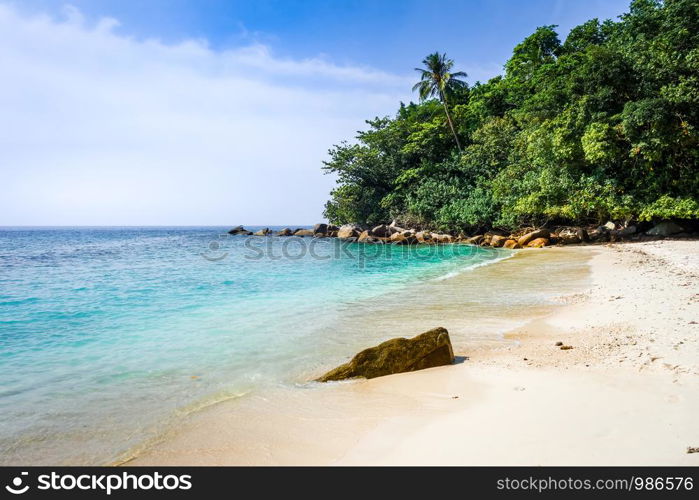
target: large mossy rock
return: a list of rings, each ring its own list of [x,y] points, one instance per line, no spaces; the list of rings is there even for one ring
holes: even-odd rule
[[[398,373],[414,371],[439,366],[453,364],[454,356],[448,332],[445,328],[438,327],[410,339],[402,338],[395,338],[359,352],[352,360],[328,372],[317,380],[321,382],[334,381],[360,377],[367,378],[373,378]]]

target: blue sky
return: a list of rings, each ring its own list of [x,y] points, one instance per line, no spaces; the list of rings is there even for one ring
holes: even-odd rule
[[[351,138],[368,117],[393,113],[400,100],[409,100],[414,68],[429,51],[446,51],[474,81],[497,75],[516,44],[540,25],[557,24],[563,38],[570,28],[593,17],[612,19],[627,9],[627,1],[606,0],[376,1],[328,1],[116,0],[31,0],[0,2],[0,52],[7,77],[0,81],[0,173],[4,181],[0,198],[0,225],[308,224],[321,220],[322,207],[334,182],[319,169],[330,145]]]
[[[470,68],[474,79],[485,79],[498,72],[511,53],[512,48],[539,25],[557,24],[562,38],[573,27],[593,17],[614,18],[627,9],[629,0],[453,0],[438,1],[418,0],[157,0],[138,1],[118,0],[73,0],[69,2],[89,17],[111,16],[122,22],[115,32],[144,39],[157,38],[170,44],[189,37],[207,40],[211,47],[218,50],[255,42],[269,46],[278,57],[304,58],[322,56],[340,65],[370,66],[397,73],[409,72],[426,54],[436,50],[445,51],[463,67]],[[25,11],[45,11],[58,13],[65,2],[54,0],[23,0],[20,4]]]

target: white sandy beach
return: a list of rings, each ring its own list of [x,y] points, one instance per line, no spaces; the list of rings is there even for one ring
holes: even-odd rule
[[[374,379],[255,396],[210,407],[187,418],[180,427],[139,453],[128,465],[302,464],[373,465],[409,464],[422,465],[699,465],[699,453],[687,454],[687,446],[699,447],[699,241],[667,241],[520,251],[516,258],[525,260],[555,252],[589,256],[590,287],[560,299],[567,304],[507,335],[513,342],[456,354],[460,357],[457,365]],[[556,341],[574,348],[562,351]],[[522,283],[522,293],[527,293],[527,283]]]

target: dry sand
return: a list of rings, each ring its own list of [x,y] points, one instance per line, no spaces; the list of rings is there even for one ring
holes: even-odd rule
[[[190,416],[177,428],[127,463],[131,465],[297,464],[382,465],[398,464],[505,465],[699,465],[699,453],[687,454],[687,446],[699,447],[699,241],[668,241],[591,247],[571,247],[520,251],[515,259],[529,259],[537,252],[565,252],[588,255],[591,274],[590,288],[561,298],[566,305],[508,334],[512,341],[465,352],[456,365],[369,380],[277,391],[214,406]],[[561,350],[555,343],[562,342],[573,349]]]

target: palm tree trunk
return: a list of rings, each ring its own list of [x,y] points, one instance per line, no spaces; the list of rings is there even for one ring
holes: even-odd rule
[[[446,96],[442,93],[442,103],[444,107],[448,122],[448,123],[453,134],[459,151],[461,154],[462,149],[451,118],[447,105]]]

